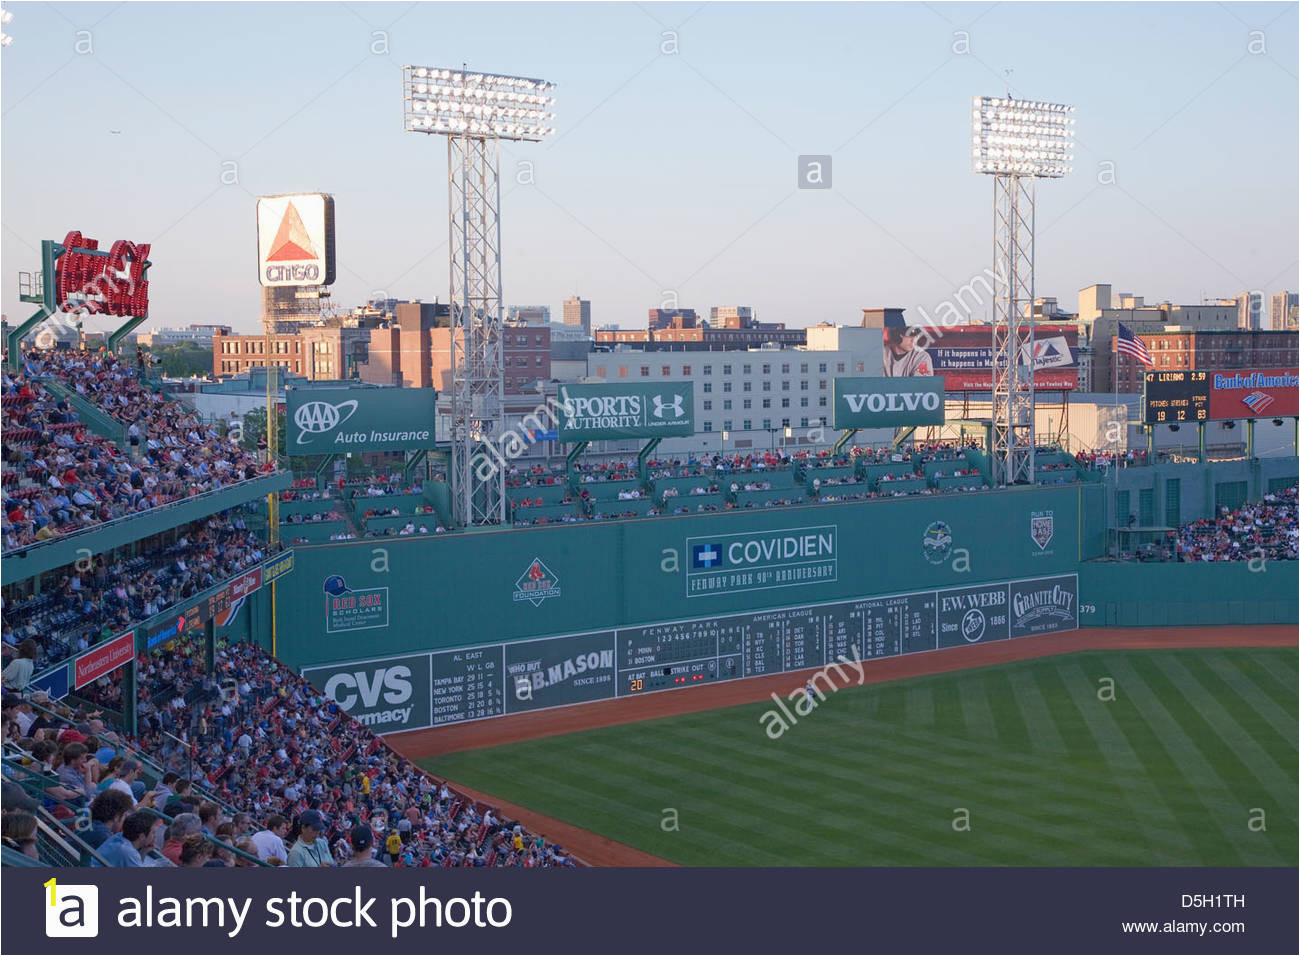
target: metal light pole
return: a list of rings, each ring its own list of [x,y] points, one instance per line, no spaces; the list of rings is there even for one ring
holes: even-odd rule
[[[555,130],[550,127],[553,84],[544,80],[450,69],[406,66],[403,72],[405,130],[447,137],[449,213],[451,340],[451,450],[449,474],[453,515],[462,526],[504,524],[506,517],[505,471],[491,443],[503,430],[504,409],[499,156],[500,140],[539,142]]]
[[[1034,481],[1034,223],[1035,185],[1037,178],[1060,178],[1070,172],[1073,106],[1008,98],[974,97],[972,108],[972,171],[994,176],[994,308],[992,338],[992,408],[993,442],[990,459],[995,485]]]

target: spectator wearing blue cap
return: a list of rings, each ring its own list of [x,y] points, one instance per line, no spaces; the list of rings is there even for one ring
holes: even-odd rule
[[[363,823],[355,826],[351,831],[349,840],[353,855],[348,861],[341,865],[345,867],[382,867],[386,865],[374,857],[374,834],[370,827]]]

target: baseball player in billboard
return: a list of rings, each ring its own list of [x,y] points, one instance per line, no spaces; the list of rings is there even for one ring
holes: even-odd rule
[[[906,325],[901,316],[886,316],[883,332],[883,376],[890,377],[934,376],[933,360],[925,349],[917,345],[916,341],[922,330],[918,327]]]

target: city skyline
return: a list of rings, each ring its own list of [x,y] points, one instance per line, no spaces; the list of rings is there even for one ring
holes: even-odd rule
[[[761,319],[799,327],[825,321],[856,324],[864,307],[898,305],[930,313],[991,266],[990,182],[969,172],[969,97],[1004,93],[1007,66],[1014,95],[1075,104],[1079,131],[1073,175],[1039,185],[1038,292],[1073,312],[1076,291],[1098,281],[1157,302],[1197,303],[1256,289],[1266,297],[1296,286],[1296,8],[1292,5],[865,5],[614,4],[498,6],[361,4],[260,4],[257,25],[213,5],[16,4],[3,64],[3,308],[12,323],[30,313],[17,299],[16,272],[39,267],[39,243],[75,228],[96,239],[153,242],[149,327],[221,322],[246,333],[259,327],[254,208],[257,195],[320,190],[337,198],[339,276],[332,299],[344,309],[376,296],[446,301],[446,190],[441,149],[401,133],[400,65],[452,62],[557,81],[557,137],[542,146],[505,144],[501,153],[505,302],[547,304],[555,317],[572,294],[591,301],[592,325],[644,326],[647,309],[745,304]],[[830,155],[830,189],[796,189],[800,155]],[[70,107],[84,132],[69,148],[47,148],[68,129]],[[1251,148],[1223,135],[1206,143],[1206,130],[1228,130],[1247,123]],[[1042,42],[1054,33],[1072,38],[1066,46]]]

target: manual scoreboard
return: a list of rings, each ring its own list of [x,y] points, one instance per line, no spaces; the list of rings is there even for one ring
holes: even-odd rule
[[[357,717],[378,734],[529,712],[560,706],[811,669],[1078,628],[1077,575],[1064,575],[725,615],[430,652],[391,659],[312,667],[304,673],[313,683],[338,699],[356,715],[371,696],[374,713]]]

